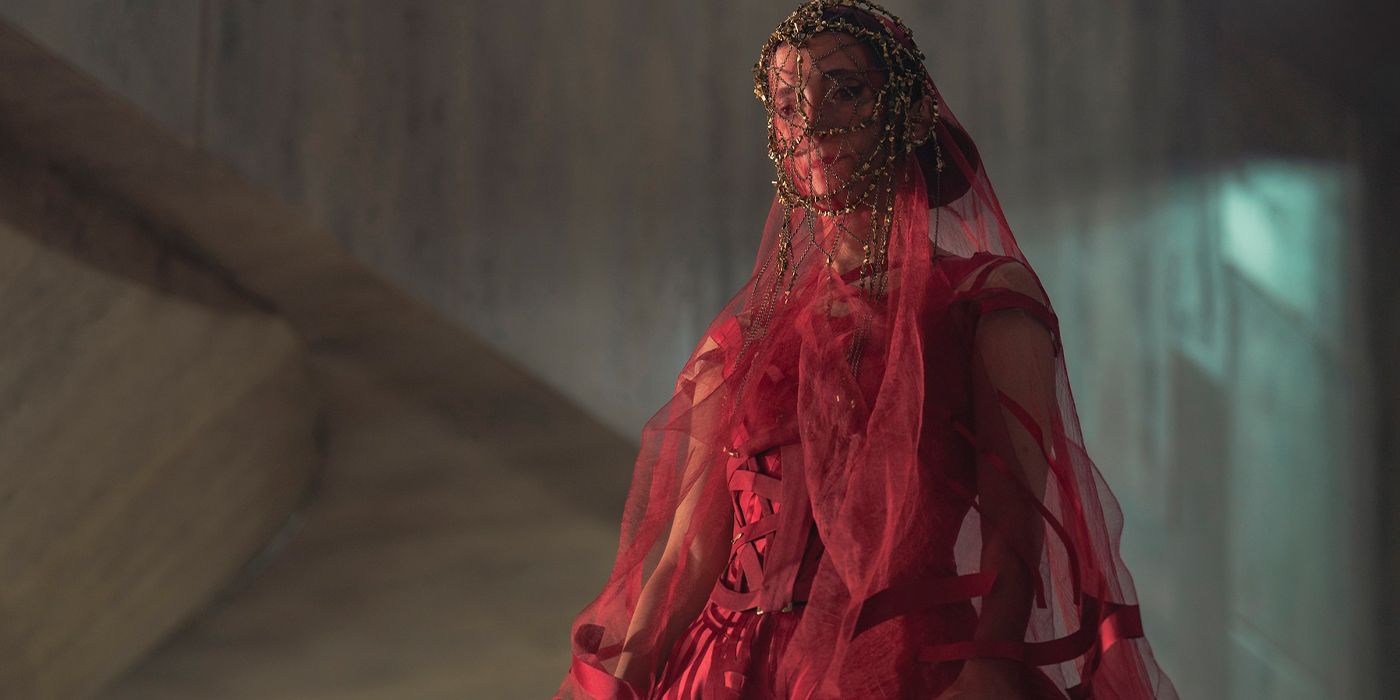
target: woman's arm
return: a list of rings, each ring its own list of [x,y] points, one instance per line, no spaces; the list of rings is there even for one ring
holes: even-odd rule
[[[618,677],[638,688],[647,688],[679,636],[701,611],[727,560],[729,523],[732,516],[729,503],[724,497],[723,480],[711,473],[698,478],[677,510],[665,548],[655,569],[644,584],[621,654],[617,671]],[[663,610],[672,611],[663,618]]]
[[[701,458],[688,462],[682,482],[690,485],[678,504],[664,548],[657,565],[644,584],[630,624],[617,669],[616,676],[638,688],[647,688],[678,637],[701,611],[728,558],[730,525],[733,517],[722,469],[705,470],[709,459]],[[708,399],[722,382],[723,355],[714,339],[709,338],[700,355],[715,354],[718,360],[695,362],[690,374],[678,378],[678,391],[689,391],[694,404]]]
[[[1049,466],[1045,458],[1051,446],[1039,444],[1032,428],[1038,428],[1041,440],[1049,440],[1055,398],[1056,346],[1051,330],[1038,317],[1016,306],[980,313],[973,344],[973,375],[974,418],[978,440],[977,487],[982,527],[981,570],[997,573],[993,589],[983,599],[974,640],[1023,642],[1034,601],[1045,524],[1036,506],[1044,495]],[[1016,698],[1025,670],[1019,663],[1006,659],[982,657],[968,660],[957,687],[971,697],[981,697],[996,687]],[[1016,291],[1043,305],[1046,301],[1030,273],[1019,263],[1004,263],[989,275],[986,288]]]

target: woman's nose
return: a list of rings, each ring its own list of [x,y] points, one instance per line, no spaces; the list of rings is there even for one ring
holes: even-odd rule
[[[801,105],[806,125],[810,128],[817,129],[827,128],[821,121],[823,117],[829,110],[823,109],[826,98],[826,91],[819,81],[811,81],[803,88]]]

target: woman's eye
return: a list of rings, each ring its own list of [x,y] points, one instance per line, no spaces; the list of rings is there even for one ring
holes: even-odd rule
[[[862,90],[862,85],[858,84],[840,85],[837,87],[835,92],[837,96],[843,99],[854,99],[860,95]]]

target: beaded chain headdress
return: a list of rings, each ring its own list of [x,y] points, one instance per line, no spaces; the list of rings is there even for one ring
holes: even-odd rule
[[[775,166],[777,196],[785,210],[772,274],[745,340],[761,336],[778,300],[787,298],[798,276],[797,269],[814,249],[822,251],[829,266],[846,237],[860,234],[849,229],[845,218],[859,208],[871,209],[869,232],[862,239],[859,290],[873,300],[883,294],[897,161],[932,143],[935,179],[943,172],[944,163],[933,125],[939,118],[938,98],[924,64],[924,56],[913,42],[911,32],[898,17],[869,0],[812,0],[793,11],[766,40],[754,68],[754,91],[767,114],[768,154]],[[824,59],[841,51],[857,66],[873,63],[878,82],[856,73],[844,71],[826,83],[815,105],[806,83],[809,61],[820,71]],[[820,55],[799,50],[790,54],[792,65],[774,66],[778,47],[785,44],[802,50],[813,36],[825,32],[845,34],[834,48]],[[820,139],[829,145],[834,138],[837,156],[860,161],[846,178],[827,163],[813,159]],[[791,210],[801,208],[808,214],[801,218],[807,241],[801,256],[794,259]],[[862,344],[869,322],[867,318],[853,338],[846,357],[853,371],[858,369]],[[830,220],[836,230],[828,251],[815,234],[818,217]],[[862,152],[852,143],[855,135],[878,129],[873,147]],[[917,108],[924,95],[932,96],[930,113],[920,115]],[[832,186],[819,193],[813,179],[824,176]],[[807,154],[807,168],[797,164],[802,154]],[[869,52],[870,59],[860,59],[862,48]],[[940,191],[936,181],[931,192]]]

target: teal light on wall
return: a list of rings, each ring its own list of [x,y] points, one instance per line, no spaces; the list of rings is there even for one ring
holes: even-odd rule
[[[1224,261],[1274,301],[1302,315],[1305,321],[1329,340],[1339,340],[1343,318],[1342,257],[1350,223],[1346,217],[1350,188],[1346,171],[1336,162],[1272,160],[1253,161],[1223,175],[1219,195]]]
[[[1216,176],[1221,258],[1227,272],[1231,309],[1231,359],[1225,381],[1229,420],[1225,523],[1230,648],[1228,697],[1355,697],[1357,653],[1353,623],[1361,605],[1351,578],[1338,572],[1354,572],[1361,556],[1350,512],[1364,498],[1355,479],[1357,456],[1350,427],[1355,418],[1345,339],[1351,299],[1346,273],[1355,213],[1356,178],[1345,163],[1292,159],[1263,159],[1244,162]]]

